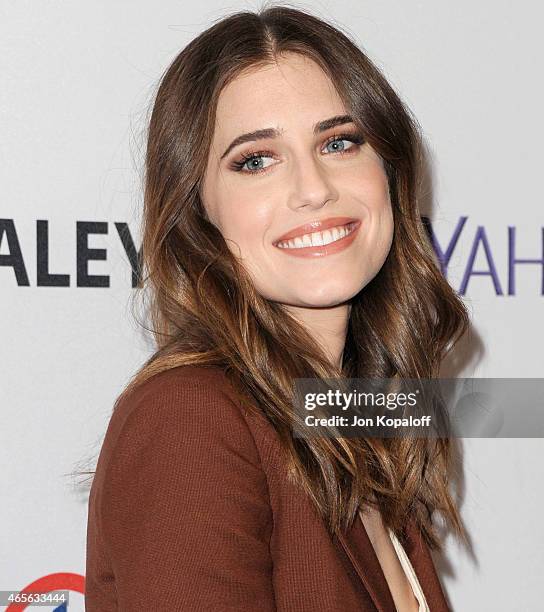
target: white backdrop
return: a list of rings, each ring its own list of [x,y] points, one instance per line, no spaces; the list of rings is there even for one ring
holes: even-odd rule
[[[261,3],[208,1],[204,3],[134,1],[40,2],[2,0],[0,20],[1,206],[0,211],[1,365],[0,369],[2,497],[0,508],[0,590],[18,590],[41,578],[49,588],[72,588],[69,610],[83,610],[82,580],[85,570],[86,495],[68,475],[82,459],[97,454],[114,401],[131,374],[151,352],[150,342],[131,319],[131,268],[115,223],[127,223],[137,249],[141,200],[139,168],[147,109],[160,75],[181,48],[215,19],[241,8],[257,9]],[[543,377],[543,262],[515,264],[515,290],[509,295],[509,227],[515,228],[515,258],[536,260],[544,258],[544,213],[539,181],[543,160],[542,15],[539,3],[487,1],[348,2],[337,1],[293,3],[350,30],[418,117],[424,131],[430,161],[428,211],[443,251],[460,228],[448,267],[448,279],[469,305],[474,324],[472,343],[481,347],[480,356],[468,364],[464,375],[494,377]],[[446,562],[438,567],[454,611],[533,611],[542,610],[541,582],[544,565],[544,531],[540,524],[544,476],[542,439],[470,439],[463,441],[464,496],[461,510],[472,538],[471,552],[448,540]],[[103,250],[86,255],[76,241],[77,224],[88,248]],[[107,286],[86,286],[85,271]],[[493,270],[496,276],[468,273]],[[472,266],[469,257],[474,244],[477,248]]]

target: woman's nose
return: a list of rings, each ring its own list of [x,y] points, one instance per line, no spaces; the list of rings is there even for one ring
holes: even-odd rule
[[[308,206],[312,208],[318,208],[324,205],[328,200],[336,200],[338,196],[337,192],[334,186],[331,174],[331,169],[327,169],[320,160],[310,154],[293,161],[292,171],[288,180],[289,184],[288,204],[290,208],[297,209],[304,206]]]

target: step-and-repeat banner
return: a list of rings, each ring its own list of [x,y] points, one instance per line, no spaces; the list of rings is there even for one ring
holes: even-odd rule
[[[140,236],[142,161],[148,112],[161,73],[183,46],[216,19],[241,8],[257,9],[260,3],[184,2],[40,2],[1,0],[0,28],[1,205],[0,210],[1,365],[0,374],[2,503],[0,507],[0,591],[19,590],[34,584],[44,591],[68,590],[69,606],[59,602],[43,609],[83,610],[88,489],[71,473],[93,467],[116,396],[153,348],[150,336],[137,324],[141,311],[133,300]],[[444,274],[469,307],[474,328],[459,347],[465,366],[459,376],[501,378],[544,377],[544,209],[541,187],[544,94],[540,76],[544,54],[540,8],[536,3],[418,1],[361,3],[335,0],[297,4],[351,32],[414,112],[424,131],[427,163],[423,207]],[[454,610],[540,611],[544,542],[541,521],[544,443],[541,438],[469,438],[461,440],[462,473],[461,512],[472,539],[470,550],[448,538],[445,556],[436,563]]]

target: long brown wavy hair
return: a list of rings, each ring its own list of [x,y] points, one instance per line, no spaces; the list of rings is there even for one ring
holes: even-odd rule
[[[157,349],[131,380],[123,394],[156,374],[181,365],[221,366],[236,389],[264,414],[279,434],[292,476],[310,496],[331,532],[350,526],[363,502],[377,506],[385,524],[403,539],[407,517],[414,518],[430,548],[442,548],[433,516],[436,510],[460,537],[466,537],[449,485],[453,461],[449,438],[294,438],[294,378],[376,377],[437,378],[442,360],[468,328],[467,309],[439,271],[432,248],[419,214],[418,189],[422,174],[422,145],[419,125],[380,72],[348,34],[306,12],[286,6],[272,6],[256,12],[238,12],[214,23],[185,47],[162,75],[152,111],[147,138],[141,259],[143,280],[140,285],[149,299],[149,317]],[[341,369],[331,363],[318,346],[310,341],[306,330],[282,305],[259,296],[246,271],[232,254],[218,229],[207,219],[200,193],[214,127],[217,100],[222,88],[243,71],[272,63],[283,52],[296,52],[315,60],[332,81],[347,110],[385,164],[394,216],[394,243],[380,272],[353,298]]]

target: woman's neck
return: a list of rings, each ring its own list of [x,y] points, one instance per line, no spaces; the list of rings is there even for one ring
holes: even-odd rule
[[[336,306],[324,308],[310,308],[287,305],[285,307],[299,322],[303,324],[310,334],[321,347],[333,365],[341,369],[342,363],[342,359],[347,333],[351,304],[344,303]]]

